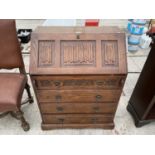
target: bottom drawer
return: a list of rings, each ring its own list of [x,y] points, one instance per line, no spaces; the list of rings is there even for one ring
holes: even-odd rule
[[[93,129],[93,128],[97,129],[101,128],[102,129],[113,129],[114,127],[114,123],[112,122],[107,122],[109,123],[95,124],[43,124],[42,122],[41,128],[42,126],[42,130],[46,130],[57,129],[66,129],[64,128],[69,129],[86,129],[90,128]]]
[[[57,115],[56,115],[47,114],[42,116],[43,120],[43,123],[52,124],[93,124],[108,123],[113,121],[113,116],[111,115],[95,114],[75,114]]]

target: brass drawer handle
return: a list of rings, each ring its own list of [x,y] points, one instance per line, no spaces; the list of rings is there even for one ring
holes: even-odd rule
[[[55,86],[58,86],[56,87],[60,86],[61,82],[60,81],[56,81],[54,82]]]
[[[58,107],[56,108],[58,112],[62,112],[63,111],[63,107]]]
[[[55,98],[58,102],[59,101],[62,99],[61,95],[56,95]]]
[[[97,118],[93,118],[91,119],[92,123],[95,123],[93,124],[97,123]]]
[[[63,122],[64,124],[64,119],[63,118],[59,118],[58,121],[58,122],[62,124]]]
[[[99,107],[93,107],[93,109],[95,112],[99,112]]]
[[[95,97],[97,101],[101,100],[102,98],[102,96],[100,95],[96,95],[96,97]]]

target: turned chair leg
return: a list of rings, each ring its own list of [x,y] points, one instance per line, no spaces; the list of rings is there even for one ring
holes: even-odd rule
[[[2,112],[4,113],[0,113],[0,118],[2,118],[9,114],[9,112]]]
[[[21,127],[22,127],[24,131],[29,131],[30,127],[29,123],[25,120],[24,115],[24,114],[20,109],[19,111],[11,112],[10,113],[13,117],[21,121]]]
[[[28,83],[26,83],[25,88],[27,92],[28,96],[28,99],[29,103],[33,103],[34,102],[33,98],[31,94],[30,87]]]

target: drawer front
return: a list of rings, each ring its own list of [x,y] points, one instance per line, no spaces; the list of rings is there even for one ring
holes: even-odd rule
[[[78,90],[75,91],[71,90],[58,90],[60,91],[52,90],[38,90],[37,93],[37,95],[39,102],[52,102],[56,103],[67,102],[90,102],[94,103],[103,102],[117,102],[120,96],[121,92],[121,90],[87,90],[88,91]]]
[[[51,113],[55,114],[72,113],[96,113],[113,114],[115,113],[117,106],[117,104],[115,103],[87,103],[89,104],[83,103],[58,103],[60,104],[54,103],[40,103],[40,108],[42,113],[45,114],[51,114]]]
[[[39,89],[52,89],[56,90],[65,89],[116,89],[120,88],[124,85],[125,77],[123,76],[33,76],[33,80],[36,88]]]
[[[97,116],[97,114],[93,115],[89,114],[74,114],[58,115],[52,115],[48,114],[50,115],[45,114],[47,115],[43,115],[43,123],[52,124],[96,124],[105,123],[112,122],[113,120],[113,116],[109,115],[102,115],[98,114]]]

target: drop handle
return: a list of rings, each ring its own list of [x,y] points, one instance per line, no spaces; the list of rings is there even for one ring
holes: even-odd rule
[[[96,97],[96,101],[100,101],[102,99],[102,95],[96,95],[95,99]]]
[[[96,81],[96,85],[99,86],[101,86],[105,83],[102,81]]]
[[[63,111],[63,107],[58,107],[56,108],[58,112],[62,112]]]
[[[95,123],[93,124],[97,123],[97,118],[93,118],[91,119],[92,123]]]
[[[64,119],[63,118],[59,118],[58,121],[58,122],[62,124],[63,122],[64,124]]]

